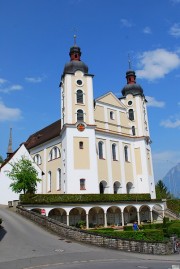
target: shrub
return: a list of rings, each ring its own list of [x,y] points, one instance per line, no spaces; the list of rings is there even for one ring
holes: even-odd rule
[[[89,203],[106,202],[110,202],[131,201],[151,201],[150,194],[26,194],[22,195],[21,193],[20,197],[20,200],[21,204],[43,204],[64,203]]]
[[[119,231],[107,229],[95,229],[90,231],[88,231],[99,235],[115,238],[118,238],[131,240],[140,241],[156,242],[160,242],[164,241],[164,235],[162,230],[155,230],[137,231]]]
[[[79,220],[76,224],[75,226],[78,228],[82,228],[81,229],[86,226],[86,222],[82,220]]]
[[[132,231],[133,229],[133,227],[131,226],[124,226],[124,231]]]
[[[170,225],[169,226],[167,229],[167,232],[169,236],[171,236],[175,234],[176,236],[180,237],[180,222],[174,222]]]

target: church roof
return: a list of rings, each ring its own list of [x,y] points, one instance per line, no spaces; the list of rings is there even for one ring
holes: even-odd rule
[[[27,149],[29,149],[33,148],[50,140],[60,135],[61,129],[61,120],[57,120],[57,121],[42,129],[31,135],[24,144]]]

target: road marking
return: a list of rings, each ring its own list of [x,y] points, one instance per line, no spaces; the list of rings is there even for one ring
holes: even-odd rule
[[[149,267],[143,266],[136,266],[139,268],[147,269]]]
[[[64,250],[62,249],[55,249],[55,252],[64,252]]]

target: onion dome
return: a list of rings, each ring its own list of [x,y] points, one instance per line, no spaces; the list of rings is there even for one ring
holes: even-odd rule
[[[81,56],[81,51],[80,47],[77,46],[75,42],[74,45],[74,46],[70,48],[70,53],[69,51],[70,58],[70,62],[66,63],[64,68],[63,75],[68,74],[73,74],[78,70],[79,70],[86,74],[88,73],[88,66],[84,63],[82,62],[80,58]]]
[[[136,76],[134,71],[130,69],[126,73],[127,84],[122,90],[122,95],[126,97],[129,94],[131,94],[135,96],[135,95],[139,95],[144,96],[143,91],[143,90],[139,84],[136,84]]]

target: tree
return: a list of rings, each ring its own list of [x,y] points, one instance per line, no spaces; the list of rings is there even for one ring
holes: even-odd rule
[[[156,191],[156,197],[159,199],[167,199],[171,198],[171,194],[170,193],[165,185],[162,180],[159,180],[156,185],[155,187]]]
[[[3,163],[3,159],[1,155],[0,156],[0,163]]]
[[[34,167],[33,168],[32,162],[24,157],[23,156],[20,160],[12,164],[13,163],[10,164],[12,167],[11,171],[8,171],[7,174],[13,181],[10,185],[10,186],[15,193],[19,193],[23,191],[24,195],[26,193],[34,193],[36,189],[37,185],[37,182],[40,182],[40,179],[38,179],[38,173]]]

